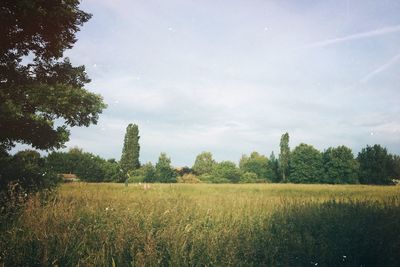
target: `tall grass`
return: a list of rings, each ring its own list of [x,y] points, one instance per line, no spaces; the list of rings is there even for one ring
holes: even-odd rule
[[[400,187],[388,187],[349,185],[297,185],[283,184],[231,185],[179,184],[167,185],[155,184],[145,190],[143,186],[133,185],[126,187],[120,184],[92,184],[77,183],[63,185],[58,193],[44,203],[38,198],[30,199],[21,214],[12,221],[2,221],[0,232],[0,264],[7,266],[155,266],[348,266],[400,266]]]

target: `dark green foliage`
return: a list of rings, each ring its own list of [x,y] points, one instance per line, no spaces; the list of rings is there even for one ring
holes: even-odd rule
[[[85,152],[78,148],[69,149],[69,152],[53,152],[48,155],[47,160],[48,165],[54,172],[61,173],[72,173],[77,175],[81,180],[89,182],[123,182],[126,180],[126,176],[122,171],[117,161],[111,160],[107,161],[98,156]]]
[[[212,179],[211,181],[215,183],[237,183],[240,181],[241,173],[234,162],[228,161],[223,161],[215,165],[211,174]]]
[[[122,183],[123,181],[124,183],[127,178],[126,174],[123,171],[119,163],[114,159],[110,159],[106,161],[103,160],[102,167],[104,173],[104,177],[103,182],[117,182]]]
[[[388,154],[387,150],[379,145],[375,145],[373,146],[368,146],[361,151],[358,155],[357,159],[360,165],[360,175],[359,179],[360,183],[367,184],[391,184],[394,173],[393,162],[392,156]]]
[[[254,248],[257,252],[254,257],[255,265],[274,266],[399,266],[399,260],[398,256],[400,245],[400,210],[398,204],[384,205],[375,202],[369,203],[362,202],[350,203],[333,202],[320,204],[312,203],[305,205],[295,205],[275,213],[270,220],[264,234],[259,233],[259,239]]]
[[[9,1],[0,1],[0,117],[0,146],[8,150],[17,142],[29,144],[38,149],[60,148],[69,138],[68,126],[86,126],[97,123],[98,116],[106,106],[103,102],[101,96],[91,93],[84,89],[84,85],[90,81],[85,72],[84,66],[73,67],[67,58],[62,59],[64,50],[72,48],[76,40],[75,34],[84,23],[92,16],[78,9],[79,0],[61,1],[29,1],[21,0]],[[64,123],[55,128],[54,123],[57,118],[58,124]],[[26,62],[32,56],[33,60]]]
[[[271,179],[272,175],[272,171],[270,168],[269,162],[267,157],[258,153],[259,152],[253,152],[249,155],[251,156],[243,155],[240,160],[239,165],[240,169],[243,173],[250,172],[256,174],[258,179],[265,179],[263,180]]]
[[[155,168],[155,172],[156,182],[167,183],[175,183],[177,180],[177,174],[173,168],[171,166],[171,160],[167,156],[165,153],[161,153],[157,163],[156,162]]]
[[[151,183],[156,181],[156,170],[154,166],[153,166],[151,162],[145,164],[141,167],[143,174],[143,181]]]
[[[393,173],[392,178],[394,178],[398,180],[400,180],[400,156],[396,155],[392,155],[393,159]]]
[[[42,189],[54,187],[61,179],[53,172],[47,168],[46,169],[45,159],[41,157],[37,151],[31,150],[25,150],[17,153],[13,156],[11,156],[4,152],[0,158],[0,182],[1,188],[5,188],[10,182],[19,184],[25,191],[32,192],[38,191]]]
[[[193,172],[194,171],[190,168],[186,166],[183,167],[176,170],[176,171],[179,176],[182,176],[186,174],[192,174]]]
[[[322,156],[320,152],[312,146],[302,143],[295,148],[291,153],[290,174],[289,181],[295,183],[319,183],[323,178],[323,167]]]
[[[138,126],[135,124],[129,124],[127,127],[124,142],[121,159],[120,162],[122,168],[125,173],[139,168],[140,166],[139,157],[140,151],[139,138],[139,133]]]
[[[241,183],[255,183],[259,181],[258,175],[252,172],[244,172],[246,173],[241,173],[240,180]]]
[[[279,167],[283,183],[284,182],[286,182],[287,177],[289,173],[290,156],[289,139],[289,135],[290,134],[286,133],[281,136],[280,145],[279,163]]]
[[[278,158],[277,160],[273,151],[272,152],[269,159],[269,167],[271,171],[271,181],[274,182],[280,182],[281,180],[281,176],[279,172],[279,163]]]
[[[197,156],[194,164],[192,168],[194,173],[199,176],[202,175],[209,174],[212,172],[213,168],[216,164],[215,160],[212,157],[212,156],[211,152],[202,152]]]
[[[17,205],[24,202],[28,195],[45,189],[51,189],[57,186],[61,179],[57,174],[46,167],[45,160],[37,151],[29,150],[21,151],[12,156],[0,148],[0,206],[7,209],[12,209],[17,208]],[[5,210],[1,210],[0,213],[5,212]]]
[[[145,182],[150,183],[157,182],[156,172],[154,167],[151,162],[149,162],[143,165],[138,169],[133,170],[128,173],[128,178],[129,176],[128,182],[130,183],[134,183]]]
[[[344,146],[340,146],[336,148],[329,148],[323,153],[324,177],[323,182],[334,184],[341,184],[345,183],[350,184],[358,183],[358,176],[359,164],[352,153],[350,148]]]

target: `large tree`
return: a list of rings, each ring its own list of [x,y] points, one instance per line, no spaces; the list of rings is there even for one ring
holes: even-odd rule
[[[362,149],[358,155],[357,159],[360,165],[360,178],[359,176],[360,183],[367,184],[390,184],[392,179],[394,175],[393,160],[392,155],[388,154],[387,149],[377,144],[373,146],[368,146]]]
[[[277,160],[273,151],[272,151],[270,156],[269,159],[269,167],[271,171],[272,174],[271,179],[274,182],[278,182],[282,179],[279,178],[281,177],[279,171],[279,163],[278,158]]]
[[[140,139],[138,127],[136,124],[129,124],[127,127],[124,142],[122,154],[120,162],[121,166],[125,173],[139,168],[140,166],[139,156],[140,152],[139,137]]]
[[[259,152],[253,152],[249,155],[251,156],[243,155],[239,162],[239,166],[240,170],[244,173],[249,172],[256,174],[259,179],[271,179],[272,177],[272,171],[270,168],[269,162],[267,157],[258,153]]]
[[[352,153],[351,149],[345,146],[341,146],[334,148],[329,148],[323,153],[324,175],[324,182],[329,183],[335,184],[348,183],[358,183],[358,176],[359,164]]]
[[[292,151],[291,156],[290,172],[289,181],[296,183],[320,183],[323,179],[323,167],[322,156],[320,152],[312,146],[303,143],[299,145]]]
[[[86,152],[79,148],[72,148],[67,152],[54,152],[50,153],[47,157],[47,164],[50,169],[58,173],[72,173],[77,175],[81,180],[89,182],[103,182],[105,179],[105,172],[103,166],[106,161],[98,156],[90,153]]]
[[[392,155],[393,163],[393,175],[392,175],[394,179],[400,180],[400,156],[398,155]]]
[[[211,182],[218,183],[236,183],[240,182],[241,174],[240,170],[239,169],[234,162],[228,161],[222,161],[214,166],[211,176]]]
[[[289,143],[289,135],[287,132],[281,136],[280,145],[279,164],[279,166],[282,177],[283,182],[286,182],[286,178],[289,171],[290,152]]]
[[[216,161],[213,159],[212,154],[211,152],[203,152],[196,156],[195,162],[192,168],[194,173],[197,175],[200,175],[209,174],[213,171],[213,167],[216,165]]]
[[[105,160],[99,156],[86,152],[79,148],[71,148],[68,152],[53,152],[49,154],[46,159],[47,167],[51,170],[57,173],[72,173],[77,175],[79,179],[88,182],[122,182],[126,180],[126,175],[121,170],[119,163],[114,159]]]
[[[177,174],[171,165],[171,159],[165,154],[167,153],[161,153],[159,157],[158,161],[155,166],[155,174],[156,180],[157,182],[166,183],[175,183],[177,180]]]
[[[71,48],[76,41],[75,35],[82,25],[90,19],[91,15],[79,9],[79,0],[60,1],[26,0],[1,0],[0,6],[0,148],[9,149],[14,146],[16,142],[29,144],[38,149],[60,148],[69,138],[68,126],[88,126],[92,123],[97,123],[98,116],[106,106],[99,95],[88,92],[83,86],[90,81],[83,66],[74,67],[67,58],[63,57],[64,50]],[[58,127],[54,125],[56,119]]]

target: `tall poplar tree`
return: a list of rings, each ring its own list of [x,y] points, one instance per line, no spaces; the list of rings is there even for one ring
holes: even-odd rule
[[[139,138],[140,138],[139,133],[138,126],[135,124],[129,124],[127,127],[125,136],[124,140],[124,144],[121,157],[120,164],[124,172],[127,172],[131,170],[137,169],[140,167],[139,156],[140,151]]]
[[[285,182],[286,182],[286,174],[288,173],[289,167],[290,154],[289,141],[289,135],[287,132],[281,136],[280,145],[279,163],[280,171],[282,175],[282,181]]]

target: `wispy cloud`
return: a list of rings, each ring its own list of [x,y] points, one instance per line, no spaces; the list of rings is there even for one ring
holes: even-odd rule
[[[397,54],[384,64],[375,69],[366,75],[361,79],[360,80],[361,83],[365,83],[372,79],[373,77],[389,68],[397,63],[400,59],[400,53]]]
[[[393,25],[395,26],[390,26],[370,31],[353,34],[341,37],[325,40],[312,43],[305,46],[307,48],[323,47],[331,45],[340,43],[354,40],[368,38],[383,35],[400,31],[400,25]]]
[[[92,81],[87,88],[101,94],[109,105],[100,118],[98,125],[87,128],[72,128],[68,147],[77,146],[106,158],[120,159],[126,125],[131,122],[138,123],[141,137],[141,162],[156,161],[161,151],[168,153],[175,166],[192,165],[197,154],[202,151],[211,151],[217,160],[238,160],[243,153],[249,153],[254,150],[269,155],[272,150],[279,151],[279,136],[286,131],[290,132],[292,148],[302,142],[309,143],[322,150],[330,146],[346,145],[357,151],[366,144],[380,143],[395,153],[400,153],[399,125],[399,97],[397,69],[400,65],[399,45],[400,33],[399,0],[371,1],[367,4],[361,1],[343,1],[325,0],[317,5],[303,1],[185,1],[84,0],[81,7],[94,15],[81,30],[76,45],[68,54],[75,65],[86,65]],[[383,73],[388,74],[384,83],[385,90],[374,89],[384,85],[373,83],[363,86],[360,81],[378,80]],[[363,47],[340,45],[376,40],[380,41]],[[317,47],[335,48],[334,54]],[[365,30],[355,30],[361,24]],[[304,49],[306,44],[314,48]],[[343,30],[339,36],[337,29]]]

